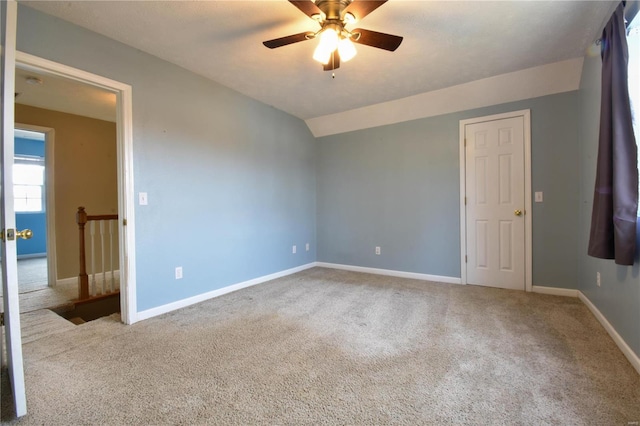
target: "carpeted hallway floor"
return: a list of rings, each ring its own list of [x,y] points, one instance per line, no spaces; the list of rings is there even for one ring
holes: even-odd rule
[[[28,425],[123,424],[517,424],[626,425],[640,420],[640,377],[585,306],[576,299],[470,286],[452,285],[315,268],[129,326],[120,324],[117,317],[105,318],[39,338],[32,333],[24,348],[29,414],[15,423]],[[2,422],[11,423],[7,401],[3,401]],[[8,384],[3,380],[3,396]]]

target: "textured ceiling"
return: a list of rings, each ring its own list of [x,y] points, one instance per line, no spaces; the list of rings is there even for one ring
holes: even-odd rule
[[[99,119],[116,122],[116,94],[100,88],[49,74],[38,73],[17,68],[15,81],[16,103]],[[31,77],[39,78],[42,84],[30,84],[26,81]]]
[[[616,2],[602,1],[413,1],[391,0],[354,26],[404,36],[403,44],[393,53],[357,44],[358,55],[335,72],[335,79],[311,58],[317,41],[306,41],[272,50],[263,47],[262,41],[301,32],[318,30],[317,24],[285,0],[263,1],[111,1],[21,1],[26,5],[84,27],[159,57],[303,119],[307,119],[410,96],[517,70],[582,56],[593,41]]]

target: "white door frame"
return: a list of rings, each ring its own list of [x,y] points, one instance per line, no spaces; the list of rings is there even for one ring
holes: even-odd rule
[[[468,119],[460,121],[459,126],[460,179],[460,212],[461,282],[463,284],[467,284],[467,265],[466,261],[467,251],[466,243],[467,239],[466,230],[466,162],[465,129],[467,125],[489,121],[499,120],[517,117],[523,117],[524,123],[524,160],[525,186],[524,190],[525,206],[525,291],[529,292],[532,291],[532,219],[531,196],[531,133],[530,110],[523,110]]]
[[[45,204],[45,213],[47,234],[46,239],[47,270],[48,276],[48,287],[54,287],[57,283],[57,274],[55,228],[55,195],[54,172],[55,159],[54,155],[55,139],[55,131],[53,128],[17,123],[13,126],[17,129],[39,132],[44,134],[45,138]]]
[[[137,320],[135,237],[133,165],[132,107],[132,89],[130,85],[28,54],[18,51],[16,55],[16,64],[19,68],[66,78],[108,90],[116,94],[117,102],[117,141],[118,181],[118,208],[119,222],[118,227],[120,246],[119,254],[121,293],[121,319],[126,324],[134,324]]]

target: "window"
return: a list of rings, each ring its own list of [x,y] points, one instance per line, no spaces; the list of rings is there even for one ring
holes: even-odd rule
[[[16,156],[14,160],[13,176],[14,184],[14,207],[16,212],[43,212],[45,207],[44,198],[44,158],[40,157]]]

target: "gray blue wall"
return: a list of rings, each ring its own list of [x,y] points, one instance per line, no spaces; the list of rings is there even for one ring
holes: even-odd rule
[[[311,262],[315,260],[315,141],[303,121],[263,104],[162,60],[102,36],[20,5],[18,13],[18,50],[130,84],[133,88],[134,190],[148,192],[149,206],[136,206],[137,303],[140,311]],[[173,269],[178,266],[184,267],[184,279],[175,281]],[[298,246],[298,254],[291,254],[294,243]],[[304,243],[310,243],[311,251],[304,251]]]
[[[549,96],[326,137],[318,139],[317,185],[318,261],[396,270],[460,278],[459,167],[459,120],[524,109],[531,109],[532,131],[532,190],[544,192],[544,203],[533,203],[533,285],[577,289],[576,271],[577,267],[578,211],[579,168],[577,126],[578,92]],[[381,246],[382,255],[374,255],[374,246]]]
[[[640,265],[637,258],[633,266],[618,266],[611,260],[596,259],[587,255],[595,180],[600,108],[601,61],[599,56],[585,58],[580,89],[580,140],[581,178],[580,197],[581,207],[580,211],[579,270],[579,289],[602,313],[631,348],[640,356]],[[596,272],[601,272],[601,287],[596,286]]]
[[[143,310],[314,261],[330,262],[454,277],[460,277],[459,244],[459,183],[458,124],[462,119],[530,108],[532,121],[532,191],[544,191],[544,204],[533,203],[533,285],[579,289],[591,299],[633,349],[640,354],[640,289],[637,264],[626,268],[585,256],[594,179],[599,97],[599,58],[586,58],[581,91],[560,94],[327,137],[314,140],[304,122],[152,56],[20,5],[17,49],[133,85],[135,188],[149,194],[149,206],[136,206],[138,309]],[[184,266],[184,280],[176,281],[173,276],[175,266]],[[595,287],[595,271],[602,272],[602,287]],[[375,256],[373,246],[382,246],[382,256]],[[291,253],[292,244],[299,246],[297,255]],[[307,241],[312,249],[307,253],[303,248]]]

